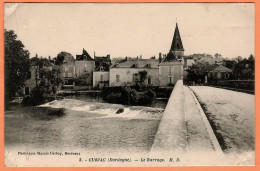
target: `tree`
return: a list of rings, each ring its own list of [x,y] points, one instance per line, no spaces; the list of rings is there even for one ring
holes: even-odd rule
[[[35,88],[33,88],[30,94],[30,97],[25,98],[23,102],[24,105],[39,105],[43,103],[50,101],[48,100],[53,100],[54,95],[55,96],[62,86],[64,82],[64,80],[62,74],[62,69],[58,66],[52,66],[51,70],[50,68],[43,67],[43,68],[39,70],[41,77],[41,78]]]
[[[89,78],[90,74],[88,71],[84,70],[83,73],[75,77],[74,80],[77,86],[78,85],[87,85],[87,79]]]
[[[198,63],[193,64],[190,68],[186,70],[188,73],[187,78],[187,82],[190,83],[190,82],[201,83],[205,82],[205,77],[209,71],[212,71],[215,67],[219,66],[215,64],[211,65],[208,63],[207,62],[205,63],[198,62]]]
[[[74,60],[74,58],[70,53],[62,51],[63,52],[61,52],[57,55],[58,56],[54,58],[54,61],[55,65],[61,65],[65,62],[73,62]]]
[[[24,83],[27,78],[27,75],[29,71],[30,66],[29,57],[29,51],[25,49],[23,43],[19,40],[17,40],[17,36],[13,30],[4,30],[4,37],[5,67],[5,103],[7,104],[10,99],[16,94],[17,90],[21,89],[22,86],[24,86]]]
[[[221,58],[222,56],[222,55],[217,53],[213,56],[216,58]]]
[[[253,55],[250,55],[248,59],[243,59],[243,60],[238,62],[234,68],[234,79],[243,80],[254,80],[255,74],[255,60]]]

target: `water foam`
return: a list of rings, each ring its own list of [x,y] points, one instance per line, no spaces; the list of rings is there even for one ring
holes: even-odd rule
[[[148,107],[138,106],[133,106],[129,107],[122,105],[118,104],[100,103],[96,103],[88,102],[72,99],[63,99],[61,100],[55,100],[51,102],[41,105],[40,106],[40,107],[61,108],[67,109],[69,110],[80,111],[90,113],[92,113],[106,115],[102,117],[114,117],[135,118],[151,118],[149,117],[156,118],[161,118],[161,115],[164,110],[165,109]],[[122,113],[117,114],[118,109],[123,109]]]

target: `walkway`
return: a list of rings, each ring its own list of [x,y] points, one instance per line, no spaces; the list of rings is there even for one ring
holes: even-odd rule
[[[187,135],[187,139],[189,152],[193,153],[194,152],[202,152],[200,151],[207,152],[212,152],[216,151],[213,149],[219,150],[217,151],[221,150],[219,146],[215,145],[219,147],[215,147],[214,148],[213,141],[215,141],[214,143],[218,143],[214,137],[214,133],[212,136],[211,128],[208,124],[207,122],[206,116],[202,116],[205,114],[199,110],[198,105],[199,105],[196,101],[194,96],[192,94],[191,90],[187,87],[185,85],[184,89],[185,97],[184,105],[186,122]],[[208,132],[211,132],[211,136],[210,138],[210,133]]]

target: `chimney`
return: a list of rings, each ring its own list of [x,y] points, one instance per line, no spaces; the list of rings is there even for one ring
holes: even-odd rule
[[[159,63],[163,62],[162,61],[162,55],[163,54],[159,53]]]
[[[110,54],[108,54],[107,57],[108,58],[110,59]]]
[[[94,58],[95,56],[95,50],[94,52]]]
[[[142,59],[142,55],[140,55],[140,59]]]

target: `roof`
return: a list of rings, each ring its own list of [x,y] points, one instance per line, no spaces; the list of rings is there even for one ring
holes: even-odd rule
[[[107,63],[103,62],[99,64],[100,65],[96,67],[95,71],[109,71],[109,65]]]
[[[163,60],[161,64],[160,62],[160,65],[166,65],[171,64],[172,65],[173,64],[178,65],[182,65],[182,63],[178,61],[176,57],[175,56],[171,50]]]
[[[123,60],[116,63],[111,66],[111,68],[158,68],[159,62],[159,60],[157,59],[129,59],[127,60]]]
[[[81,60],[94,61],[94,59],[89,55],[87,51],[83,48],[83,50],[82,55],[76,55],[76,60]]]
[[[214,69],[213,72],[232,72],[232,70],[222,65],[220,65]]]
[[[169,50],[173,51],[180,50],[180,51],[184,51],[184,50],[181,38],[178,27],[178,24],[176,23],[175,31],[172,42],[171,49]]]
[[[108,56],[95,56],[94,59],[96,62],[102,62],[100,61],[105,62],[111,62],[109,54]]]

